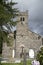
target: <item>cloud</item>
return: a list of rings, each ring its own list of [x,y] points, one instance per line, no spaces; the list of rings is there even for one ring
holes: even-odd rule
[[[30,29],[34,32],[36,32],[40,34],[42,34],[43,30],[43,0],[12,0],[18,2],[17,8],[18,7],[20,11],[29,10],[29,25]],[[42,26],[42,27],[41,28],[41,26]]]

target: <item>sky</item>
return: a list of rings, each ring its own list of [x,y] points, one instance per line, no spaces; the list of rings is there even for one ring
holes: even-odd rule
[[[20,11],[24,11],[28,10],[29,15],[28,13],[29,16],[28,21],[28,25],[31,31],[32,31],[41,35],[43,35],[43,0],[12,0],[14,3],[14,1],[19,3],[18,4],[14,6],[17,7]]]

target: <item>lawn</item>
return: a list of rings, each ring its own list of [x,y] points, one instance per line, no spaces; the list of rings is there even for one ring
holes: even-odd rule
[[[2,65],[24,65],[24,63],[22,62],[20,63],[2,63]],[[27,61],[26,64],[27,65],[31,65],[31,61]]]

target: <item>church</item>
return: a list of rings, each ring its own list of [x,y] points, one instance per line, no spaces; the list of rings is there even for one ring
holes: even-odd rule
[[[11,34],[13,39],[14,36],[14,38],[12,42],[12,46],[7,46],[7,44],[5,42],[3,45],[2,57],[5,58],[11,59],[9,60],[12,61],[13,60],[14,62],[14,58],[22,58],[24,54],[24,50],[26,50],[26,58],[29,58],[27,59],[32,58],[34,58],[32,59],[36,58],[37,53],[42,45],[43,45],[43,39],[40,35],[33,32],[28,28],[28,23],[29,23],[28,19],[29,15],[28,16],[28,11],[24,11],[26,12],[19,12],[19,14],[18,18],[17,18],[19,22],[18,22],[16,26],[18,28],[14,31],[14,35]],[[16,33],[16,38],[15,36]]]

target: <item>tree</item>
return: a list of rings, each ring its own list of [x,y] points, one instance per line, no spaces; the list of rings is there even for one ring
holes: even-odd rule
[[[14,5],[18,3],[12,2],[12,0],[9,2],[7,1],[9,0],[0,0],[0,49],[1,47],[0,53],[2,53],[2,43],[4,42],[8,42],[8,34],[10,30],[11,32],[11,28],[9,28],[12,27],[13,24],[13,26],[16,25],[17,21],[15,23],[13,20],[17,15],[18,17],[17,11],[18,13],[18,9],[17,8],[13,8]],[[4,30],[6,29],[2,26],[6,26],[7,28],[7,30]],[[10,27],[8,26],[10,25]]]
[[[40,63],[40,65],[43,65],[43,47],[41,47],[38,53],[36,58]]]

